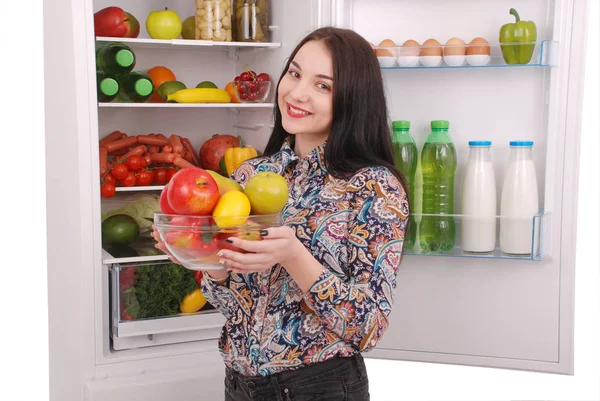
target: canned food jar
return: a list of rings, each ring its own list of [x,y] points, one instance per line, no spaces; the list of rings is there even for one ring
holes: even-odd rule
[[[234,15],[235,19],[234,30],[234,36],[236,41],[247,42],[266,42],[270,41],[269,28],[269,21],[268,17],[269,11],[269,0],[234,0]]]
[[[196,9],[195,20],[195,38],[198,40],[208,40],[225,42],[233,40],[232,18],[232,5],[231,0],[195,0]]]

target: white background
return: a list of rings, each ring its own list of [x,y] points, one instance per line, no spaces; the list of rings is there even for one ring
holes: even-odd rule
[[[21,1],[2,1],[0,29],[0,137],[5,147],[0,150],[0,250],[2,257],[0,283],[0,401],[48,400],[48,356],[47,275],[46,260],[45,210],[44,115],[42,0]],[[599,120],[599,0],[591,0],[582,135],[577,253],[575,323],[575,376],[567,376],[445,365],[375,360],[367,360],[373,401],[396,400],[600,400],[600,344],[599,204],[600,137]]]

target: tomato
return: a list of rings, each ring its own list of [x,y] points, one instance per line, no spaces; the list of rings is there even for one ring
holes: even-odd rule
[[[125,187],[131,187],[135,185],[136,183],[136,178],[134,172],[130,171],[128,171],[127,176],[119,181],[120,184]]]
[[[167,182],[170,182],[171,179],[178,171],[179,170],[172,168],[168,169],[167,170]]]
[[[143,157],[135,155],[131,155],[133,156],[128,157],[126,163],[127,168],[131,171],[137,171],[141,169],[142,165],[145,160]]]
[[[162,185],[166,184],[167,182],[167,170],[163,168],[159,168],[155,170],[154,171],[154,180],[157,184]]]
[[[142,170],[138,172],[136,180],[136,185],[141,186],[149,186],[152,182],[154,178],[154,174],[150,171],[144,170]]]
[[[141,168],[144,169],[148,167],[148,162],[145,157],[141,157],[142,161],[141,164]]]
[[[116,186],[117,180],[111,173],[107,173],[104,177],[104,183],[111,183]]]
[[[244,72],[239,75],[241,81],[252,81],[253,79],[249,72]]]
[[[112,175],[118,180],[121,180],[126,178],[128,174],[129,170],[125,164],[120,163],[113,166],[113,167],[111,171]]]
[[[261,82],[265,82],[270,81],[270,77],[269,74],[265,73],[260,73],[256,79],[256,81]]]
[[[115,195],[116,189],[115,185],[113,183],[109,183],[107,182],[101,186],[101,196],[105,198],[109,198]]]
[[[200,286],[201,284],[202,279],[203,275],[202,271],[198,270],[194,272],[194,277],[198,285]]]

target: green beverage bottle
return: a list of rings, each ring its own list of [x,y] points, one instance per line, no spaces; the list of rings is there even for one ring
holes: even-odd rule
[[[416,237],[417,228],[413,215],[415,208],[415,177],[418,161],[418,152],[416,144],[410,133],[410,121],[399,120],[392,122],[393,133],[392,140],[395,162],[395,167],[405,176],[408,186],[407,190],[409,198],[410,210],[409,225],[404,238],[404,249],[410,250],[414,248]]]
[[[152,79],[145,73],[137,71],[133,71],[128,74],[119,78],[119,83],[126,98],[132,102],[141,103],[146,101],[152,94],[154,90],[154,85]]]
[[[118,76],[126,74],[132,71],[135,66],[136,60],[134,53],[126,44],[115,42],[102,47],[98,48],[96,52],[96,69],[103,71],[109,75]]]
[[[99,102],[109,102],[113,100],[117,97],[119,90],[119,86],[118,82],[115,78],[108,75],[104,72],[99,70],[97,73],[97,97]]]
[[[419,229],[420,244],[423,251],[449,251],[455,246],[455,222],[453,217],[446,217],[442,215],[454,214],[454,179],[457,166],[457,156],[455,148],[448,132],[449,122],[445,120],[431,121],[431,132],[428,137],[423,148],[421,158],[421,165],[423,184],[422,218]],[[425,216],[425,214],[434,214],[442,216]]]

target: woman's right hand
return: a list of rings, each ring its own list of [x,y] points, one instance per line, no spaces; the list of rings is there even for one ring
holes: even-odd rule
[[[165,245],[162,241],[159,233],[154,225],[152,225],[153,230],[151,235],[156,241],[155,247],[165,253],[173,263],[180,264],[181,264],[167,249]]]

